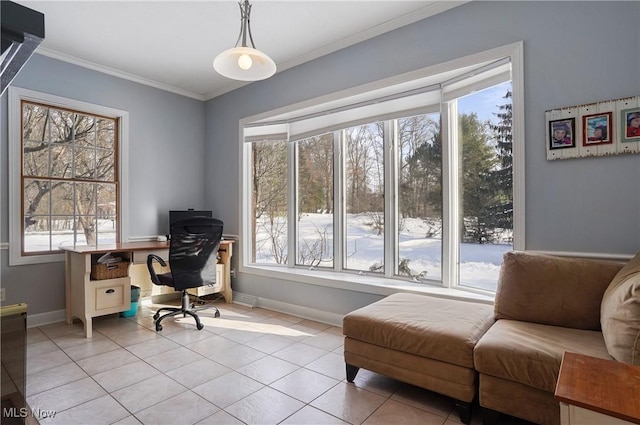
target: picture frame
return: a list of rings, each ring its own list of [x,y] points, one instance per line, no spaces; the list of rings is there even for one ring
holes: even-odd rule
[[[613,129],[612,122],[613,112],[606,112],[597,114],[585,115],[583,117],[583,126],[582,124],[583,132],[583,146],[590,146],[606,144],[611,144],[613,141]]]
[[[602,101],[594,103],[562,107],[545,111],[546,149],[547,160],[568,160],[576,158],[587,158],[634,154],[640,154],[640,95],[629,97]]]
[[[549,121],[549,149],[553,150],[556,149],[561,149],[572,148],[576,146],[575,139],[575,118],[566,118]]]
[[[625,109],[620,111],[620,119],[621,129],[620,138],[622,143],[635,142],[640,142],[640,106],[635,108]]]

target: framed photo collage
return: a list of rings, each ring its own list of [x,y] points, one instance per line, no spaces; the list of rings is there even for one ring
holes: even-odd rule
[[[547,159],[551,160],[635,153],[640,153],[640,96],[583,105],[545,111]]]

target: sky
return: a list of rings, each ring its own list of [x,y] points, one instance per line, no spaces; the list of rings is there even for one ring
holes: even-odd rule
[[[511,89],[511,82],[509,81],[471,94],[461,98],[458,101],[458,109],[459,113],[469,114],[475,112],[481,121],[490,120],[496,123],[497,119],[494,113],[499,112],[498,106],[506,103],[504,97],[507,91]]]

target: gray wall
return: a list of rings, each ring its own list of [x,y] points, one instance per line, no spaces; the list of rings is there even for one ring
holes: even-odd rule
[[[546,161],[544,112],[550,109],[640,95],[640,2],[493,2],[475,1],[278,74],[273,78],[247,86],[208,102],[206,112],[207,159],[216,166],[206,168],[207,202],[225,222],[225,230],[230,233],[239,233],[238,121],[242,118],[347,88],[522,40],[524,44],[525,76],[526,166],[526,248],[536,250],[629,254],[640,251],[640,155],[618,156],[560,161]],[[371,301],[371,296],[243,274],[239,274],[234,287],[241,292],[336,313],[342,313]],[[275,29],[285,24],[274,22]]]
[[[203,102],[118,78],[43,56],[34,54],[11,85],[127,111],[130,119],[129,146],[129,217],[122,218],[129,221],[130,236],[145,236],[166,234],[168,221],[167,212],[171,209],[204,208],[204,162],[202,155],[204,148],[205,116]],[[0,266],[2,288],[6,288],[7,299],[4,304],[28,302],[30,314],[48,312],[64,309],[64,263],[8,267],[8,251],[2,250]],[[0,99],[0,121],[2,125],[0,133],[0,182],[1,186],[0,209],[0,242],[8,243],[8,223],[7,92]]]

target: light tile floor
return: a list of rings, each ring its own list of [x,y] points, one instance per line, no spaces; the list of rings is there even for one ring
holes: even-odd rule
[[[43,425],[146,424],[150,425],[271,424],[458,425],[460,421],[449,398],[399,382],[365,370],[360,370],[354,383],[346,382],[341,328],[267,310],[217,302],[222,317],[214,318],[210,308],[198,312],[206,328],[198,332],[192,318],[165,319],[162,332],[155,332],[152,316],[158,306],[141,306],[136,316],[128,318],[111,315],[94,319],[93,337],[85,340],[81,323],[77,321],[72,325],[61,323],[29,329],[27,352],[27,400]],[[501,419],[500,425],[527,423],[506,417]],[[477,413],[471,424],[481,424]]]

